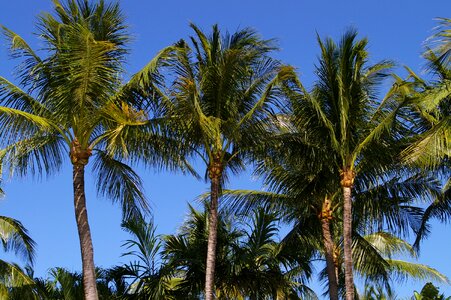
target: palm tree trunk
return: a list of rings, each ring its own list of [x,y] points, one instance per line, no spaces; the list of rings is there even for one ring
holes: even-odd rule
[[[329,295],[330,300],[338,300],[338,286],[337,279],[335,271],[334,254],[334,245],[330,229],[330,219],[332,218],[331,214],[330,205],[330,201],[326,198],[324,202],[320,218],[321,218],[322,231],[323,237],[323,241],[325,250],[326,264],[326,269],[328,277]]]
[[[209,227],[208,244],[206,264],[205,294],[205,300],[212,300],[215,298],[214,287],[215,269],[216,255],[217,235],[218,213],[218,201],[220,190],[220,171],[218,175],[217,173],[210,170],[211,186],[211,199],[209,217]]]
[[[85,195],[84,180],[84,170],[85,164],[81,163],[75,163],[73,166],[73,178],[74,198],[75,214],[80,243],[82,262],[82,266],[83,280],[85,300],[98,300],[98,296],[96,284],[95,265],[93,256],[93,248],[87,212]]]
[[[346,300],[354,300],[354,291],[353,272],[352,249],[352,211],[351,186],[343,186],[344,207],[343,212],[343,225],[344,255],[345,277]]]
[[[334,251],[334,265],[335,277],[337,281],[338,286],[340,283],[339,264],[338,260],[339,258],[339,251],[338,253],[339,248],[335,248]]]

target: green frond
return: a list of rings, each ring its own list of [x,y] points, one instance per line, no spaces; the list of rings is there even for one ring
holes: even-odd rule
[[[437,18],[438,22],[438,26],[435,29],[435,33],[430,37],[428,41],[431,46],[433,52],[437,54],[437,61],[441,64],[448,68],[448,71],[451,63],[451,29],[450,31],[451,25],[451,19],[447,18]]]
[[[130,143],[127,143],[128,127],[138,127],[138,132],[145,132],[148,124],[150,123],[147,114],[142,110],[136,110],[130,105],[124,102],[118,104],[110,103],[101,109],[101,113],[103,116],[105,121],[107,120],[111,122],[105,122],[105,126],[102,133],[94,138],[90,143],[90,148],[95,148],[99,143],[106,142],[108,152],[112,155],[119,152],[124,157],[128,157],[129,153],[127,149]],[[107,127],[112,127],[111,129]]]
[[[5,300],[12,299],[18,299],[16,298],[8,298],[11,296],[15,295],[15,293],[20,292],[19,295],[27,295],[28,299],[39,299],[34,297],[36,296],[33,290],[35,284],[32,278],[31,278],[16,264],[9,263],[2,260],[0,260],[0,297]]]
[[[0,239],[2,243],[4,250],[13,252],[21,257],[30,263],[34,263],[35,249],[35,243],[28,234],[27,229],[23,226],[21,222],[11,218],[3,216],[0,216]]]
[[[376,141],[380,138],[382,134],[387,133],[392,128],[398,114],[398,110],[400,109],[401,105],[391,109],[390,113],[373,128],[371,130],[369,134],[359,143],[355,149],[352,154],[352,159],[353,165],[357,158],[361,153],[361,151]]]
[[[148,275],[156,272],[158,261],[158,256],[162,247],[162,242],[159,236],[156,235],[156,228],[152,221],[146,222],[144,218],[137,217],[139,218],[130,219],[123,222],[122,227],[123,229],[132,235],[132,238],[125,241],[122,246],[126,248],[128,252],[121,255],[124,256],[134,256],[144,263],[145,268],[144,272]]]
[[[0,106],[0,125],[2,126],[2,130],[0,134],[4,139],[11,141],[26,137],[40,130],[45,131],[50,131],[59,130],[59,128],[50,120],[40,116],[20,110],[2,106]]]
[[[327,129],[328,129],[332,144],[330,145],[335,149],[339,149],[340,145],[339,142],[336,137],[337,136],[332,122],[327,117],[321,106],[321,104],[315,96],[310,95],[303,86],[301,82],[297,79],[297,85],[301,90],[304,97],[303,101],[304,100],[308,101],[312,106],[319,119]]]
[[[388,285],[390,277],[389,267],[388,263],[381,253],[372,244],[362,237],[358,235],[354,234],[353,239],[353,245],[352,250],[353,262],[355,270],[364,278],[368,281],[370,281]]]
[[[96,184],[99,194],[121,204],[124,215],[124,219],[141,215],[141,212],[147,213],[149,210],[147,200],[144,193],[144,189],[140,178],[132,169],[132,168],[120,161],[115,159],[103,151],[99,150],[95,152],[94,158],[93,171],[96,175]]]
[[[0,151],[0,160],[7,169],[8,167],[10,175],[17,174],[21,176],[25,176],[30,173],[35,176],[47,175],[59,171],[67,153],[65,141],[56,134],[39,132],[29,138],[23,139],[13,144],[8,145],[6,148]]]
[[[253,106],[250,110],[246,112],[246,113],[238,123],[237,128],[240,128],[242,124],[251,119],[254,114],[257,110],[261,109],[264,104],[268,101],[269,97],[271,97],[271,93],[275,87],[282,84],[283,82],[295,80],[296,76],[293,66],[280,66],[280,67],[276,75],[270,82],[266,84],[265,88],[260,98]]]
[[[430,221],[433,219],[439,220],[440,222],[447,223],[451,218],[451,205],[450,190],[446,188],[441,194],[436,196],[433,200],[426,208],[421,216],[418,228],[415,230],[416,236],[413,247],[418,250],[420,249],[420,243],[430,234],[431,228]]]
[[[30,113],[48,113],[44,105],[35,99],[30,95],[9,81],[2,77],[0,77],[0,103],[4,106],[14,109]]]
[[[366,80],[377,80],[378,78],[379,77],[383,77],[381,78],[388,76],[387,72],[388,72],[395,66],[394,62],[387,60],[380,62],[370,66],[363,75],[363,79]]]
[[[190,27],[194,30],[199,41],[202,46],[202,51],[205,56],[206,62],[210,62],[212,61],[211,54],[211,46],[210,42],[207,37],[202,31],[199,27],[192,23],[190,23]],[[214,24],[213,29],[214,34],[218,35],[218,26]],[[204,59],[201,55],[197,57],[200,58]]]
[[[129,81],[121,87],[121,89],[116,93],[114,97],[123,100],[124,96],[128,95],[128,93],[135,91],[142,91],[143,95],[145,96],[150,93],[156,93],[157,96],[165,98],[165,93],[158,88],[161,78],[159,71],[160,68],[168,64],[170,59],[174,56],[174,51],[178,48],[175,46],[169,46],[159,51],[156,56],[151,59],[143,68],[133,75]],[[153,98],[156,96],[151,94]]]
[[[41,59],[26,42],[24,39],[14,32],[4,26],[0,26],[0,30],[2,28],[3,34],[6,38],[9,45],[9,51],[12,57],[21,60],[21,64],[17,66],[15,74],[18,79],[20,80],[20,84],[25,85],[31,84],[30,91],[37,87],[37,85],[33,84],[33,80],[40,80],[39,77],[43,77],[45,68],[43,63]]]
[[[13,55],[20,56],[24,55],[32,57],[38,62],[42,61],[39,57],[26,42],[23,38],[11,30],[4,26],[0,26],[2,28],[4,35],[8,38],[10,45],[10,50],[12,51]]]
[[[258,207],[265,206],[265,204],[276,207],[282,205],[282,201],[288,198],[286,195],[278,194],[273,192],[269,192],[250,190],[232,190],[224,189],[222,195],[221,201],[224,208],[236,214],[246,215]]]
[[[449,129],[451,125],[451,117],[447,116],[440,121],[428,131],[421,135],[417,142],[414,143],[403,151],[402,155],[407,162],[416,164],[427,167],[437,167],[442,159],[450,156],[451,152],[451,132]]]
[[[438,86],[433,87],[435,88],[428,89],[422,92],[420,98],[421,96],[421,101],[420,106],[423,110],[428,112],[436,110],[438,106],[441,102],[445,101],[451,97],[451,79],[443,79]]]
[[[387,259],[389,266],[391,274],[392,273],[395,280],[403,281],[408,278],[416,279],[421,281],[430,280],[449,284],[450,282],[448,278],[444,275],[435,269],[425,265],[404,261],[391,259]]]
[[[82,284],[82,277],[80,273],[71,272],[63,268],[57,267],[49,270],[49,274],[52,279],[53,290],[56,290],[59,295],[65,299],[69,299],[73,300],[82,298],[83,293]]]
[[[441,193],[439,181],[436,179],[435,174],[407,174],[386,172],[384,176],[371,174],[368,170],[359,170],[359,174],[356,179],[353,211],[358,224],[365,224],[363,230],[368,230],[371,228],[378,230],[382,227],[387,229],[393,234],[397,234],[407,236],[410,231],[417,231],[423,214],[423,209],[414,205],[416,201],[425,201],[428,199],[433,199]]]
[[[401,255],[406,254],[412,257],[416,258],[416,253],[412,246],[404,240],[401,239],[387,232],[378,232],[364,236],[365,241],[366,240],[375,248],[385,257],[391,257],[397,255]]]

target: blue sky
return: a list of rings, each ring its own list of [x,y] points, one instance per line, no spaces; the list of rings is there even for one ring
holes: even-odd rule
[[[191,34],[188,25],[191,21],[207,31],[214,22],[232,32],[239,28],[253,27],[265,38],[277,38],[281,50],[276,56],[297,68],[303,82],[309,86],[314,79],[312,70],[318,54],[316,35],[338,38],[345,29],[352,26],[358,29],[360,35],[368,37],[371,60],[375,62],[385,58],[395,60],[401,68],[405,64],[420,73],[424,63],[420,56],[424,40],[431,35],[435,17],[450,17],[451,0],[424,1],[420,0],[379,0],[375,1],[359,0],[324,1],[287,0],[283,1],[249,0],[207,1],[203,0],[183,1],[165,1],[123,0],[121,3],[134,38],[127,68],[130,73],[136,72],[162,48]],[[71,169],[69,165],[52,177],[39,180],[28,178],[6,180],[4,185],[7,195],[0,203],[0,213],[22,221],[38,244],[38,255],[35,267],[36,275],[43,276],[50,267],[63,266],[73,270],[81,270],[81,265],[72,202]],[[173,233],[184,218],[188,202],[208,189],[208,185],[187,176],[165,173],[157,173],[150,169],[137,168],[143,178],[159,233]],[[87,174],[88,211],[94,243],[96,265],[107,267],[128,260],[120,257],[122,242],[129,237],[120,230],[120,210],[105,199],[98,199],[92,184],[94,180]],[[0,23],[19,33],[35,48],[39,48],[40,42],[33,34],[37,14],[52,9],[51,0],[16,0],[3,2],[0,12]],[[424,243],[420,256],[420,262],[437,268],[451,279],[451,265],[449,253],[451,246],[450,227],[435,223],[431,237]],[[6,45],[2,41],[0,49],[0,75],[11,79],[14,63],[6,55]],[[259,188],[259,184],[246,173],[230,182],[229,188]],[[424,283],[410,282],[397,288],[399,294],[406,297],[414,289],[420,289]],[[441,291],[451,296],[451,287],[441,285]]]

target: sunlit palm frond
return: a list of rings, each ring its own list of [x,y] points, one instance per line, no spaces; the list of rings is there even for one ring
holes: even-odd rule
[[[442,119],[430,130],[420,136],[420,139],[405,150],[403,154],[408,162],[418,164],[424,166],[428,166],[437,167],[443,159],[449,157],[451,153],[451,132],[449,129],[451,125],[451,118],[448,116]]]
[[[8,143],[14,142],[22,138],[26,138],[35,133],[39,131],[52,131],[59,130],[58,126],[52,122],[52,120],[30,113],[24,111],[3,106],[0,106],[0,123],[4,129],[1,132],[1,137],[5,140],[3,143]]]
[[[23,177],[29,174],[36,176],[48,175],[59,170],[64,160],[65,152],[65,141],[60,138],[60,136],[55,133],[45,133],[37,132],[34,136],[19,141],[6,147],[6,148],[0,151],[0,160],[9,170],[10,174],[16,173]]]
[[[432,280],[438,282],[447,283],[449,284],[449,280],[446,276],[435,269],[426,265],[399,260],[393,259],[387,259],[389,266],[390,271],[392,275],[393,280],[397,280],[402,281],[406,280],[407,278],[411,279],[415,279],[423,281],[426,280]]]
[[[74,300],[79,299],[84,296],[83,295],[82,277],[80,273],[71,272],[63,268],[57,267],[49,270],[49,275],[50,275],[53,286],[58,295],[64,299]]]
[[[401,255],[406,254],[411,257],[416,257],[416,253],[412,247],[405,241],[389,233],[385,232],[378,232],[364,236],[365,241],[366,240],[375,248],[382,254],[386,257],[390,258],[396,255]]]
[[[17,264],[13,264],[0,260],[0,297],[5,300],[12,299],[20,299],[20,297],[27,297],[27,299],[39,299],[36,294],[34,290],[35,284],[32,278],[29,277]],[[16,298],[14,297],[20,295]]]
[[[43,104],[24,91],[19,87],[15,85],[6,79],[0,76],[0,103],[4,106],[15,109],[30,113],[40,113],[48,115],[48,112]]]
[[[447,18],[438,18],[438,25],[435,29],[435,33],[431,36],[427,42],[431,47],[432,51],[438,55],[437,60],[443,65],[448,67],[448,71],[451,63],[451,29],[450,31],[451,23],[451,19]]]
[[[0,216],[0,237],[4,250],[13,252],[30,263],[34,262],[36,244],[29,235],[27,229],[23,226],[21,222],[11,218],[3,216]]]
[[[140,103],[140,101],[145,102],[144,99],[150,99],[151,103],[159,99],[158,103],[162,106],[167,105],[167,97],[164,90],[161,90],[162,81],[163,79],[160,69],[168,65],[171,58],[173,57],[176,46],[169,46],[159,51],[155,57],[150,61],[143,68],[133,75],[128,82],[121,86],[120,90],[115,93],[113,102],[117,102],[119,100],[124,101],[124,99],[136,105],[146,107],[149,103]],[[161,108],[157,108],[156,110]]]

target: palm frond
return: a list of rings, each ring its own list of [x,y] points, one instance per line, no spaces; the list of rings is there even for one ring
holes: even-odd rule
[[[60,138],[60,136],[54,133],[44,133],[38,132],[29,138],[23,139],[13,144],[8,145],[5,149],[0,150],[0,160],[9,170],[9,172],[12,176],[15,172],[21,176],[25,176],[30,173],[35,176],[47,175],[60,170],[65,154],[65,141]]]
[[[141,179],[131,168],[122,162],[115,159],[105,152],[98,150],[95,154],[95,160],[93,166],[93,172],[97,174],[96,186],[97,186],[99,194],[121,204],[123,211],[124,220],[135,216],[140,216],[142,212],[147,213],[149,210]]]
[[[21,138],[25,138],[35,133],[40,130],[43,131],[58,131],[61,129],[50,120],[41,116],[30,113],[20,110],[2,106],[0,106],[0,124],[3,129],[1,132],[0,136],[5,139],[7,143],[15,141]]]
[[[35,284],[32,278],[31,278],[16,264],[9,263],[2,260],[0,260],[0,296],[4,299],[11,299],[8,297],[18,294],[22,296],[27,295],[28,299],[38,299],[34,291]]]
[[[28,262],[32,264],[35,258],[35,249],[36,245],[32,238],[28,234],[27,229],[23,226],[21,222],[11,218],[3,216],[0,216],[0,239],[2,243],[4,250],[13,252],[21,257]]]
[[[122,224],[122,228],[132,235],[132,239],[126,240],[122,246],[129,250],[121,256],[134,256],[145,264],[145,276],[152,274],[154,274],[159,266],[158,256],[162,247],[162,243],[159,237],[155,234],[156,228],[152,221],[147,222],[142,218],[128,219]]]
[[[407,254],[412,257],[416,257],[416,253],[409,243],[389,233],[385,232],[377,232],[369,235],[365,235],[364,238],[366,240],[383,255],[390,258],[395,255],[400,255]]]
[[[437,282],[448,283],[450,282],[448,278],[444,275],[435,269],[425,265],[399,260],[392,259],[388,259],[387,262],[388,262],[390,271],[393,275],[392,275],[395,280],[403,281],[409,278],[420,280],[432,280]]]
[[[430,232],[431,228],[430,221],[433,219],[437,219],[443,223],[447,223],[451,218],[451,205],[450,190],[444,190],[442,194],[437,196],[431,204],[426,208],[421,216],[420,224],[416,231],[416,236],[415,240],[413,244],[414,248],[418,250],[420,249],[420,243],[427,237]]]

